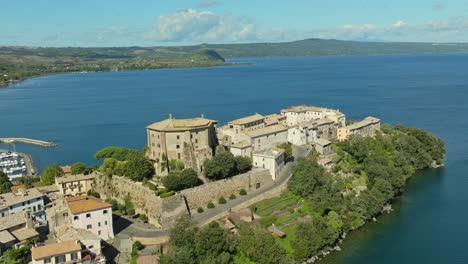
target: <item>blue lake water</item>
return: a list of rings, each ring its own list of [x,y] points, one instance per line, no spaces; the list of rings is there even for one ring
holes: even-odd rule
[[[146,138],[145,126],[164,118],[170,113],[179,118],[203,114],[223,122],[257,112],[264,114],[277,112],[283,107],[300,104],[308,104],[338,108],[350,118],[356,119],[371,115],[379,117],[387,123],[421,127],[442,137],[449,147],[445,169],[423,171],[410,181],[406,194],[397,204],[395,212],[381,218],[363,231],[354,232],[345,243],[343,251],[328,258],[326,263],[468,263],[468,228],[466,224],[468,213],[467,171],[468,127],[468,55],[452,54],[447,55],[410,55],[249,59],[236,60],[240,62],[255,62],[251,65],[196,69],[178,69],[81,74],[77,73],[53,75],[30,79],[0,90],[0,137],[27,137],[53,141],[59,144],[58,148],[46,149],[24,145],[16,145],[17,150],[31,154],[40,170],[51,163],[68,164],[78,161],[94,164],[93,154],[98,150],[109,145],[143,148]],[[1,144],[0,148],[12,148]]]

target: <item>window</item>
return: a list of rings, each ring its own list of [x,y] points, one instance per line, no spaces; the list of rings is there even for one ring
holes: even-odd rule
[[[24,204],[26,203],[22,202],[22,206],[26,205]]]
[[[256,183],[256,189],[259,189],[260,187],[260,183]]]
[[[73,252],[72,254],[71,252],[71,260],[77,260],[78,259],[78,255],[77,252]]]
[[[103,214],[107,214],[108,212],[108,210],[103,210]]]
[[[180,149],[180,145],[176,145],[176,149]]]
[[[92,245],[88,246],[88,249],[93,249],[94,247],[95,246]]]
[[[106,221],[105,220],[104,225],[107,225],[109,223]]]
[[[64,217],[68,216],[68,212],[64,212],[63,215]]]
[[[89,213],[87,213],[86,216],[86,218],[91,218],[91,214]]]
[[[198,139],[195,139],[195,143],[198,143]]]
[[[92,225],[90,224],[89,225],[88,224],[86,228],[88,229],[91,229],[92,227]]]
[[[61,263],[66,262],[66,258],[65,255],[59,255],[61,256],[56,256],[55,259],[55,263]]]
[[[98,235],[101,235],[101,230],[99,230],[98,233]]]
[[[46,258],[45,260],[44,258],[44,263],[46,264],[51,263],[51,258]]]
[[[75,216],[73,217],[74,221],[79,220],[79,216]]]
[[[33,206],[32,209],[32,210],[35,214],[36,210],[36,206]]]
[[[177,137],[178,141],[180,138],[180,136],[178,134]]]
[[[40,203],[38,206],[37,204],[38,211],[42,210],[42,207]]]
[[[98,222],[98,227],[102,226],[101,225],[101,222]]]

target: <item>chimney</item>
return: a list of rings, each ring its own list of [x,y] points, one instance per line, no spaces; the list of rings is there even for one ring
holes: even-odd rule
[[[31,211],[29,209],[24,211],[24,216],[26,223],[26,228],[30,229],[34,228],[31,215]]]
[[[169,117],[169,119],[173,119],[173,116],[170,112]]]
[[[204,118],[204,114],[202,112],[201,117],[202,118]]]

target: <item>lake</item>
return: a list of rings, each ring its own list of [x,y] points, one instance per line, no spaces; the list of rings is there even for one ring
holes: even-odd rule
[[[244,59],[234,61],[254,63],[228,67],[113,72],[84,74],[76,73],[53,75],[30,79],[0,90],[0,137],[27,137],[53,141],[59,144],[58,148],[48,149],[18,144],[15,149],[31,154],[40,170],[51,163],[69,164],[80,160],[88,164],[96,163],[92,155],[101,148],[112,145],[143,149],[146,139],[145,127],[172,114],[179,118],[201,115],[218,120],[222,125],[229,120],[258,112],[264,114],[272,113],[291,105],[306,104],[336,108],[345,113],[348,119],[356,119],[371,115],[381,118],[383,122],[423,128],[439,136],[448,144],[446,168],[421,172],[411,180],[403,198],[398,201],[392,214],[384,216],[364,230],[351,234],[344,244],[343,251],[326,258],[325,263],[466,263],[468,259],[466,244],[468,240],[468,229],[466,225],[468,197],[467,186],[468,157],[465,152],[468,148],[468,55],[449,54],[445,55],[409,55]],[[0,148],[13,148],[1,144]]]

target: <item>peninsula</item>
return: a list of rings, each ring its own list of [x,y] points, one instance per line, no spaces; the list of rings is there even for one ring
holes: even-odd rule
[[[14,214],[15,210],[27,210],[22,193],[36,193],[41,205],[32,208],[35,224],[22,227],[23,232],[31,235],[24,239],[15,238],[6,245],[23,244],[45,237],[47,246],[26,244],[26,252],[10,249],[5,252],[6,257],[22,254],[26,259],[30,246],[34,263],[57,256],[79,260],[87,258],[95,260],[112,259],[118,263],[134,263],[141,258],[159,259],[159,263],[291,263],[314,262],[325,256],[332,250],[337,250],[348,232],[361,228],[384,212],[391,212],[391,202],[403,193],[407,180],[418,170],[442,166],[445,156],[445,143],[437,137],[421,129],[382,124],[378,117],[366,117],[359,121],[346,121],[346,115],[337,109],[304,105],[287,107],[276,113],[264,115],[258,113],[230,121],[220,126],[218,121],[202,116],[182,120],[172,116],[147,126],[146,146],[143,150],[109,147],[97,152],[95,158],[102,161],[101,165],[89,167],[80,162],[64,167],[55,164],[47,167],[40,177],[40,184],[15,185],[1,209],[5,237],[17,231],[17,221],[30,221],[30,215]],[[60,248],[71,241],[78,245],[71,253],[63,253]],[[47,223],[49,235],[39,236],[34,226],[41,226]],[[118,251],[118,257],[108,253]]]
[[[55,73],[72,72],[88,72],[125,70],[215,66],[228,65],[223,58],[239,58],[293,56],[329,56],[390,54],[455,53],[468,53],[468,43],[379,42],[371,42],[349,41],[330,39],[306,39],[290,42],[268,43],[220,44],[203,44],[190,46],[130,47],[113,47],[91,48],[69,47],[60,48],[46,47],[12,47],[6,46],[0,47],[0,87],[33,76]]]

